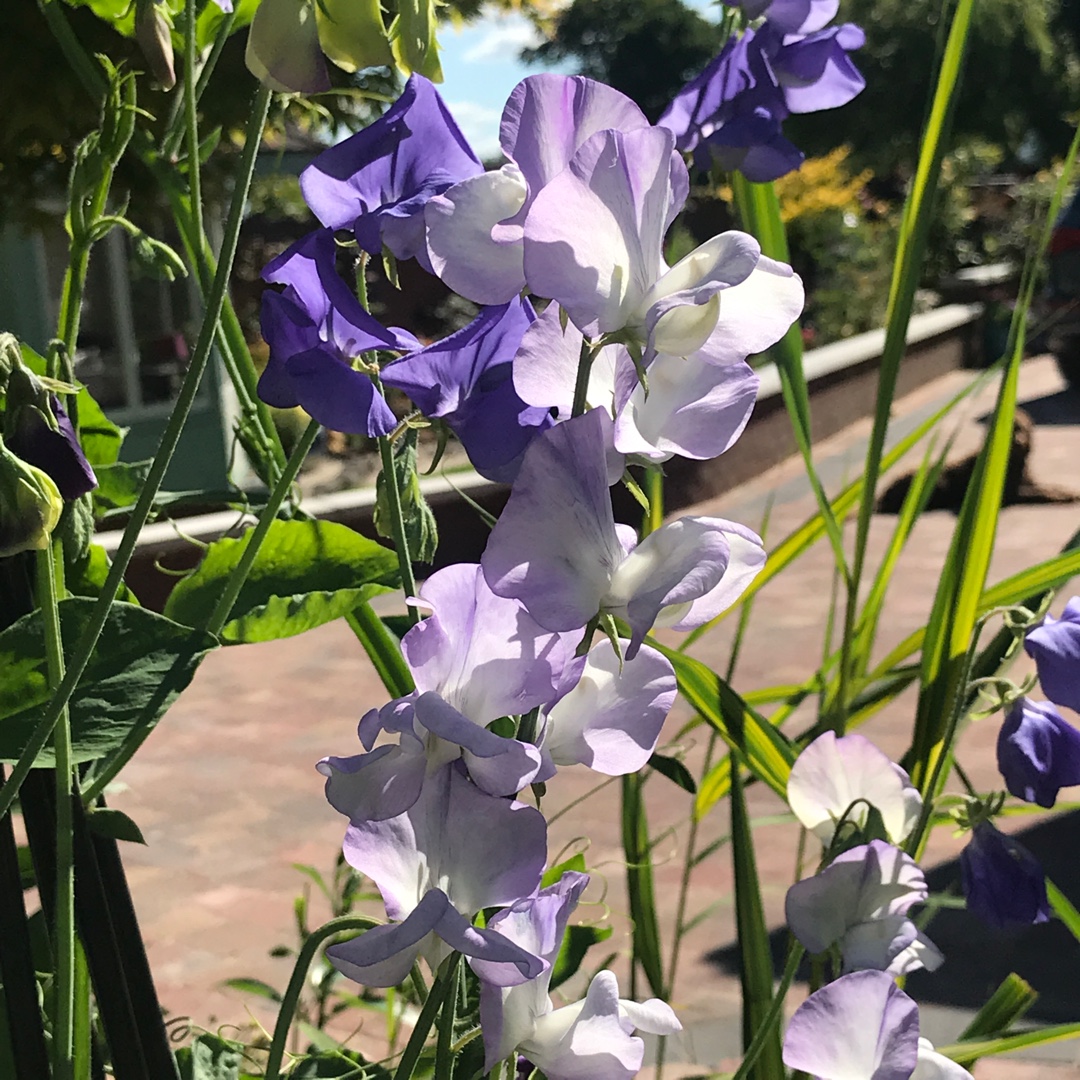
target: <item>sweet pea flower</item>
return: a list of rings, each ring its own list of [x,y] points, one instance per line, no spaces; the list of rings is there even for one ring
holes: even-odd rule
[[[918,1056],[915,1070],[911,1075],[910,1080],[973,1080],[971,1073],[956,1062],[935,1051],[933,1045],[929,1040],[920,1037],[918,1044]]]
[[[1016,924],[1036,924],[1048,921],[1050,912],[1044,873],[1037,859],[1014,838],[1001,832],[988,820],[982,820],[973,827],[969,842],[960,855],[961,878],[968,910],[997,928]]]
[[[384,327],[361,306],[335,269],[336,249],[332,229],[321,229],[307,235],[267,265],[262,276],[267,282],[286,285],[283,292],[265,291],[262,298],[261,329],[271,355],[258,383],[258,396],[268,404],[280,408],[302,407],[309,415],[331,429],[374,436],[389,434],[397,421],[367,374],[353,367],[353,361],[367,349],[410,351],[420,348],[415,338],[404,330]]]
[[[453,763],[435,772],[424,786],[420,798],[404,815],[384,821],[350,822],[343,847],[347,863],[376,883],[391,921],[326,950],[335,968],[354,981],[369,986],[395,986],[404,980],[419,955],[434,970],[452,950],[497,964],[493,976],[511,985],[540,975],[546,962],[492,929],[473,927],[471,920],[482,909],[507,906],[537,890],[546,854],[546,825],[540,812],[519,802],[488,796],[471,784]]]
[[[621,660],[609,639],[598,640],[587,655],[575,659],[564,672],[563,690],[555,703],[546,710],[540,747],[546,759],[559,766],[581,764],[608,776],[626,775],[642,769],[655,750],[664,721],[676,699],[677,683],[673,667],[660,652],[644,644],[632,659]],[[629,649],[629,641],[620,642],[624,655]]]
[[[1010,794],[1047,808],[1052,807],[1061,788],[1080,784],[1080,731],[1066,721],[1052,704],[1021,697],[1010,707],[1000,730],[997,745],[997,763]]]
[[[615,525],[610,498],[607,452],[611,442],[612,419],[603,409],[595,409],[545,432],[529,447],[509,500],[490,537],[480,564],[489,586],[495,594],[519,599],[539,625],[553,631],[581,630],[599,612],[625,619],[633,632],[626,656],[632,659],[651,627],[657,623],[685,630],[702,624],[735,602],[764,564],[765,554],[758,536],[739,524],[715,518],[686,517],[662,526],[639,543],[629,527]]]
[[[1040,626],[1028,632],[1024,642],[1025,649],[1035,662],[1040,683],[1044,692],[1053,703],[1080,711],[1080,597],[1074,597],[1067,604],[1059,620],[1047,615]]]
[[[73,426],[58,397],[49,393],[44,409],[31,404],[13,407],[9,390],[6,440],[9,448],[26,462],[42,470],[54,481],[63,499],[70,502],[94,489],[98,482],[81,446]]]
[[[513,795],[532,782],[549,778],[555,767],[537,746],[489,732],[486,725],[503,716],[523,714],[566,693],[566,669],[574,647],[570,641],[541,628],[518,601],[497,596],[489,588],[477,564],[456,564],[436,572],[420,587],[418,601],[433,613],[408,631],[402,641],[402,652],[416,684],[416,693],[369,712],[360,721],[358,735],[367,753],[350,757],[326,757],[316,766],[327,779],[326,795],[333,807],[354,821],[381,820],[397,816],[414,805],[428,776],[463,754],[473,780],[489,795]],[[375,746],[382,733],[398,735],[398,743]]]
[[[837,736],[831,731],[822,734],[805,748],[794,763],[788,782],[787,795],[792,811],[804,826],[816,834],[826,847],[831,843],[841,819],[859,829],[865,827],[868,815],[867,803],[875,807],[881,815],[889,839],[895,844],[901,844],[919,821],[922,799],[904,771],[868,740],[860,735]]]
[[[817,112],[840,107],[856,97],[865,87],[865,81],[848,54],[865,45],[865,33],[855,24],[843,24],[836,27],[820,29],[813,33],[787,34],[778,29],[768,28],[760,36],[761,45],[783,91],[785,106],[794,114]]]
[[[835,16],[839,8],[839,0],[740,0],[739,5],[750,20],[764,16],[770,25],[785,34],[807,34],[824,28]]]
[[[513,364],[523,338],[536,317],[529,302],[516,297],[505,304],[485,308],[470,324],[448,337],[386,366],[382,373],[383,383],[403,390],[426,417],[443,419],[459,438],[477,472],[494,482],[511,483],[532,440],[554,422],[547,408],[529,405],[518,395],[513,378]]]
[[[605,129],[632,130],[649,126],[643,112],[626,96],[601,83],[578,76],[540,74],[525,78],[510,94],[501,118],[500,143],[508,162],[502,169],[466,179],[430,200],[425,210],[429,258],[436,274],[457,293],[481,304],[503,304],[522,291],[526,284],[523,262],[523,225],[540,190],[563,171],[580,146],[597,132]]]
[[[872,969],[899,976],[922,967],[935,971],[943,959],[936,947],[920,933],[908,916],[911,906],[926,901],[929,891],[921,869],[909,856],[881,840],[845,851],[817,875],[794,884],[787,893],[785,907],[788,926],[810,953],[823,953],[835,944],[840,947],[845,971]]]
[[[809,1073],[820,1080],[909,1080],[917,1066],[919,1057],[919,1018],[916,1003],[898,988],[890,975],[877,971],[860,971],[845,975],[812,994],[794,1013],[788,1025],[783,1044],[783,1062],[791,1068]]]
[[[380,254],[385,246],[399,260],[417,257],[428,271],[423,209],[429,200],[458,182],[482,173],[484,168],[468,144],[433,84],[423,76],[413,73],[392,108],[368,126],[318,156],[300,175],[300,185],[306,202],[324,227],[353,229],[360,247],[374,256]]]
[[[548,965],[539,977],[524,983],[507,985],[513,974],[505,965],[476,959],[471,964],[481,980],[480,1009],[485,1045],[485,1071],[516,1050],[551,1080],[629,1080],[641,1069],[645,1043],[632,1035],[636,1029],[666,1036],[682,1029],[670,1006],[655,998],[640,1004],[618,998],[618,981],[610,970],[595,975],[583,1000],[556,1010],[548,997],[551,969],[562,942],[567,922],[589,877],[569,871],[554,885],[496,914],[487,925],[527,951],[542,957]]]

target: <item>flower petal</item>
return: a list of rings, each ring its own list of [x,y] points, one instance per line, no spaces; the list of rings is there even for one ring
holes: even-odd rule
[[[385,745],[376,748],[369,753],[347,757],[325,757],[315,767],[327,778],[325,794],[329,804],[352,821],[385,820],[405,813],[416,801],[419,796],[425,773],[426,759],[418,740],[410,735],[403,735],[401,746]]]
[[[1061,788],[1080,784],[1080,731],[1066,721],[1050,703],[1033,701],[1022,696],[1007,711],[997,742],[997,762],[1009,792],[1015,796],[1048,808],[1053,806]]]

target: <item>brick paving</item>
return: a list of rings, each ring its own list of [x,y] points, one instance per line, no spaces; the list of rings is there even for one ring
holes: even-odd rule
[[[386,700],[381,685],[346,626],[339,622],[287,641],[225,649],[212,655],[121,778],[125,786],[111,800],[137,820],[149,844],[125,851],[131,882],[163,1003],[171,1013],[208,1026],[273,1022],[268,1005],[220,986],[224,979],[250,975],[283,987],[291,962],[267,955],[272,945],[293,943],[293,900],[305,883],[294,862],[330,870],[344,825],[325,802],[313,763],[324,754],[353,752],[355,724],[365,710]],[[694,1064],[668,1069],[667,1077],[701,1075],[737,1054],[738,980],[710,955],[734,941],[729,855],[722,848],[695,872],[688,912],[711,911],[685,940],[673,1001],[688,1030],[674,1056]],[[833,575],[830,551],[822,541],[760,593],[733,682],[741,691],[804,680],[819,664]],[[610,921],[615,934],[590,957],[593,962],[618,949],[617,969],[626,992],[626,920],[616,781],[551,823],[550,854],[582,849],[595,879],[579,916],[585,921]],[[1037,422],[1031,471],[1038,482],[1080,489],[1080,403],[1064,391],[1052,363],[1043,357],[1024,365],[1020,396]],[[956,518],[945,510],[923,516],[897,565],[875,652],[879,657],[924,622]],[[1002,510],[990,581],[997,581],[1057,552],[1080,524],[1080,505],[1013,505]],[[773,545],[814,512],[799,462],[789,461],[719,499],[692,508],[757,526],[770,500],[774,500],[767,538]],[[690,799],[658,775],[647,784],[659,909],[667,940],[673,926]],[[758,826],[758,858],[769,925],[781,926],[783,898],[796,862],[797,829],[788,822]],[[1080,1075],[1076,1044],[1062,1043],[1043,1061],[989,1061],[979,1064],[978,1080],[1069,1080]],[[859,473],[869,425],[861,421],[818,446],[815,453],[830,492]],[[971,726],[963,737],[960,759],[977,787],[994,788],[996,721]],[[887,752],[899,756],[909,739],[914,697],[909,691],[873,718],[863,729]],[[909,428],[972,378],[957,371],[921,388],[895,405],[896,427]],[[552,816],[603,779],[573,768],[552,783],[543,809]],[[993,404],[992,386],[968,404],[951,456],[962,456],[979,446],[980,418]],[[722,671],[727,665],[733,627],[724,623],[695,646],[693,654]],[[961,1012],[927,1009],[934,1037],[947,1042],[964,1025]],[[930,846],[926,865],[953,860],[963,842],[939,828]],[[698,729],[679,744],[693,773],[700,770],[708,737]],[[870,540],[871,566],[881,557],[896,519],[876,516]],[[703,821],[698,838],[702,847],[725,836],[727,825],[722,805]],[[382,1018],[374,1012],[364,1016],[356,1045],[374,1049],[382,1044]],[[784,810],[778,798],[758,787],[750,790],[751,813],[762,818]],[[691,713],[681,703],[669,718],[664,737],[673,741]],[[312,921],[325,917],[325,906],[312,896]],[[808,707],[791,722],[796,730],[813,716]]]

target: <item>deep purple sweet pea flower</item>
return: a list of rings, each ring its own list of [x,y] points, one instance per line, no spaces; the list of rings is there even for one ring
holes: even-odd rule
[[[783,1045],[783,1062],[790,1067],[805,1072],[821,1080],[908,1080],[915,1070],[919,1055],[919,1018],[916,1003],[898,987],[891,976],[879,971],[861,971],[845,975],[812,994],[796,1011],[789,1022]]]
[[[347,830],[343,851],[349,864],[376,883],[391,921],[326,951],[334,966],[349,978],[368,986],[395,986],[403,980],[420,954],[434,970],[452,949],[493,963],[507,986],[540,976],[546,962],[493,930],[474,927],[470,921],[481,909],[507,906],[538,889],[546,852],[546,825],[540,812],[524,804],[486,795],[468,781],[456,765],[446,765],[429,778],[418,801],[407,813],[387,821],[352,823]]]
[[[547,409],[527,405],[515,392],[512,364],[526,330],[536,317],[529,302],[516,297],[505,304],[488,307],[466,327],[444,339],[387,366],[381,374],[384,382],[405,392],[427,418],[443,418],[459,438],[477,472],[494,482],[513,483],[525,451],[535,437],[554,423]]]
[[[1036,702],[1022,696],[1010,707],[1000,730],[997,745],[997,764],[1011,795],[1047,808],[1054,806],[1060,788],[1080,785],[1080,732],[1063,718],[1050,702]]]
[[[763,29],[759,39],[783,92],[786,106],[792,113],[810,113],[839,107],[849,102],[865,88],[865,81],[848,54],[865,45],[865,35],[861,28],[849,23],[808,34],[785,34],[780,30]]]
[[[1080,712],[1080,597],[1074,597],[1067,604],[1059,620],[1047,615],[1041,625],[1030,631],[1025,637],[1024,648],[1035,661],[1042,690],[1052,702]]]
[[[960,855],[962,883],[968,910],[995,926],[1004,927],[1015,924],[1036,924],[1049,920],[1050,911],[1043,869],[1036,858],[1014,838],[1001,832],[987,819],[974,825],[969,842]]]
[[[824,28],[835,16],[839,8],[839,0],[742,0],[738,3],[749,19],[756,19],[764,15],[770,25],[785,34],[808,34]]]
[[[287,286],[283,292],[264,291],[261,316],[262,333],[270,348],[270,359],[258,383],[259,398],[278,409],[300,406],[323,425],[338,431],[376,436],[390,433],[397,421],[367,374],[353,368],[352,361],[366,350],[412,351],[420,347],[413,335],[397,328],[385,328],[362,307],[336,270],[333,230],[323,229],[310,233],[269,263],[261,274],[266,281]]]
[[[696,166],[706,170],[714,158],[724,170],[738,169],[755,182],[770,181],[798,168],[805,156],[782,135],[782,123],[791,112],[779,81],[754,31],[748,29],[742,37],[730,39],[715,59],[679,93],[657,123],[675,133],[677,147],[684,152],[693,152]]]
[[[69,502],[94,489],[98,482],[94,473],[86,458],[72,424],[56,395],[49,395],[49,405],[56,423],[54,428],[38,408],[28,405],[18,409],[13,429],[7,436],[8,448],[25,461],[47,473],[55,483],[62,497]]]
[[[427,201],[458,182],[483,172],[483,167],[456,124],[433,84],[421,74],[411,74],[400,97],[384,115],[362,130],[318,156],[300,175],[300,185],[306,202],[325,227],[353,229],[360,247],[376,256],[385,246],[399,259],[418,257],[428,271],[423,212]]]

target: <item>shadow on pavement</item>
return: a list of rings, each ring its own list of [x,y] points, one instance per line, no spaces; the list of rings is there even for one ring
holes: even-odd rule
[[[925,930],[945,955],[945,963],[936,973],[917,972],[908,977],[906,988],[917,1001],[974,1010],[979,1009],[1010,971],[1026,979],[1040,995],[1028,1016],[1050,1023],[1080,1020],[1080,945],[1060,921],[1003,931],[994,928],[962,910],[942,909]],[[1040,859],[1048,876],[1075,905],[1080,906],[1080,811],[1061,815],[1017,834],[1022,843]],[[926,874],[931,891],[960,893],[959,861],[954,860],[935,867]],[[738,974],[739,952],[734,944],[711,952],[705,958],[727,974]],[[782,971],[788,931],[781,929],[770,934],[770,947],[777,978]],[[808,976],[808,965],[798,975],[804,982]]]

